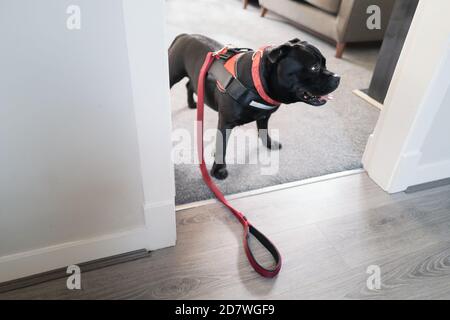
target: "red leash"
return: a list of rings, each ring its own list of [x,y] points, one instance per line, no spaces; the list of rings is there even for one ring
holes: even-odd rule
[[[282,260],[277,248],[273,245],[271,241],[255,228],[240,211],[231,206],[222,193],[212,180],[207,170],[204,158],[203,137],[204,102],[204,88],[206,75],[214,60],[220,53],[209,52],[206,57],[200,72],[198,83],[197,118],[197,136],[198,156],[200,163],[200,168],[204,181],[217,198],[220,201],[229,209],[242,225],[244,229],[244,246],[247,257],[254,270],[264,277],[271,278],[276,276],[279,272],[281,268]],[[276,263],[275,267],[272,269],[266,269],[257,262],[249,246],[250,234],[254,236],[272,255]]]

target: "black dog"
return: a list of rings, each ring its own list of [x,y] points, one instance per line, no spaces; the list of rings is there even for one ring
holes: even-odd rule
[[[327,95],[337,89],[341,78],[326,69],[326,60],[317,48],[296,38],[282,45],[266,49],[261,58],[260,78],[265,91],[270,98],[285,104],[303,102],[313,106],[322,106],[328,101]],[[264,109],[248,105],[242,105],[218,87],[215,78],[208,74],[205,84],[205,103],[218,112],[218,129],[221,134],[217,134],[215,161],[211,170],[211,174],[218,179],[225,179],[228,174],[226,168],[225,159],[227,140],[232,129],[237,126],[256,121],[260,137],[264,145],[270,149],[280,149],[282,145],[272,139],[267,135],[268,121],[272,113],[279,109],[277,105],[272,108]],[[185,77],[189,78],[187,85],[187,100],[189,108],[196,108],[193,94],[197,92],[197,85],[200,69],[208,52],[220,50],[223,45],[205,36],[182,34],[175,39],[169,49],[170,88]],[[237,78],[243,86],[256,93],[251,71],[254,52],[250,51],[242,54],[236,66]]]

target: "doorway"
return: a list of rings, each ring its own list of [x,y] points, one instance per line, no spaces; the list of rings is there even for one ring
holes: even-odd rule
[[[369,88],[380,48],[379,43],[363,43],[347,47],[342,58],[335,58],[335,46],[313,33],[305,31],[287,19],[270,11],[261,18],[261,9],[257,3],[251,3],[244,11],[241,1],[199,0],[186,2],[182,0],[168,0],[166,4],[167,16],[168,46],[179,33],[203,34],[225,44],[231,44],[241,47],[257,48],[265,44],[280,44],[294,38],[309,42],[318,48],[327,59],[328,69],[341,75],[342,79],[340,87],[334,94],[334,100],[323,107],[316,108],[300,103],[282,106],[270,119],[269,128],[273,137],[282,144],[281,150],[270,151],[269,160],[264,163],[251,161],[260,158],[256,155],[263,148],[260,144],[256,146],[249,143],[245,145],[246,162],[236,162],[236,150],[227,153],[228,179],[221,181],[216,181],[225,195],[235,194],[298,182],[307,179],[362,169],[362,157],[369,137],[375,127],[381,110],[354,94],[354,89]],[[195,161],[195,146],[191,145],[191,157],[185,162],[175,162],[176,204],[182,205],[214,198],[202,179],[197,164],[190,163]],[[172,119],[176,145],[182,135],[187,132],[193,137],[194,133],[195,110],[187,108],[185,80],[172,87],[171,95]],[[235,130],[229,141],[236,141],[239,136],[257,136],[256,124],[252,123]],[[215,130],[217,123],[217,113],[207,108],[205,112],[205,128]],[[212,154],[206,154],[210,162],[212,164]]]

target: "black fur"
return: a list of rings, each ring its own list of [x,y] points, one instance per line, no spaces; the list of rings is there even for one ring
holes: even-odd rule
[[[265,89],[271,98],[287,104],[301,101],[314,106],[321,106],[327,102],[319,97],[331,93],[338,87],[340,78],[326,69],[326,60],[317,48],[296,38],[286,43],[268,50],[263,56],[261,64],[261,78]],[[217,135],[215,161],[211,170],[211,174],[218,179],[225,179],[228,175],[225,162],[226,147],[229,134],[234,127],[256,121],[261,140],[268,149],[281,149],[281,144],[271,139],[267,134],[268,122],[272,113],[279,109],[267,110],[241,105],[225,93],[220,92],[217,88],[215,79],[208,75],[205,84],[205,103],[210,107],[218,112],[218,129],[222,135]],[[197,93],[197,86],[200,69],[208,52],[220,50],[223,45],[207,37],[200,35],[181,34],[174,40],[169,49],[170,88],[185,77],[189,78],[187,85],[187,99],[189,108],[197,108],[192,94]],[[246,87],[254,89],[251,73],[252,57],[253,52],[244,54],[239,61],[238,68],[238,78]]]

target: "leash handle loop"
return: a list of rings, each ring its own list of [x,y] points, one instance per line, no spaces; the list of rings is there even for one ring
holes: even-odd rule
[[[254,270],[264,277],[268,278],[272,278],[276,276],[279,272],[281,268],[281,256],[279,252],[273,243],[262,233],[251,224],[247,223],[244,227],[244,248],[248,259]],[[268,269],[262,266],[255,258],[249,244],[250,235],[252,235],[269,251],[273,258],[275,262],[274,268]]]
[[[264,277],[271,278],[275,277],[280,271],[282,263],[281,255],[273,243],[263,234],[249,223],[245,216],[231,205],[217,186],[212,180],[207,170],[204,158],[203,141],[204,97],[205,80],[206,75],[214,60],[221,57],[219,56],[228,50],[227,46],[216,52],[208,52],[200,71],[198,82],[197,93],[197,148],[198,158],[200,162],[200,168],[204,181],[217,198],[220,201],[226,206],[239,221],[244,228],[244,248],[249,262],[256,272]],[[256,260],[249,246],[250,235],[253,235],[272,255],[276,264],[273,269],[266,269]]]

